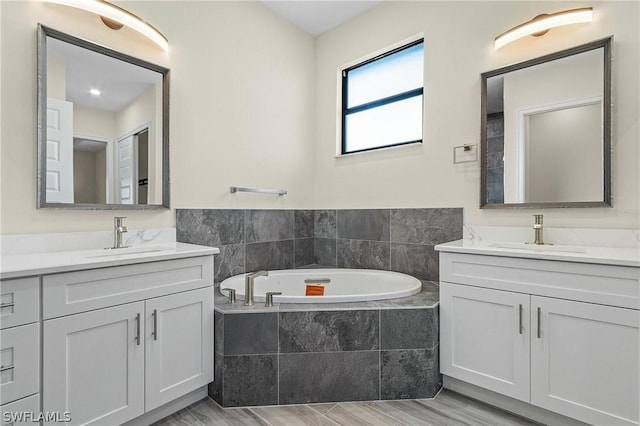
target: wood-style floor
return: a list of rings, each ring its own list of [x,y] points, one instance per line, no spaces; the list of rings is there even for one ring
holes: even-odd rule
[[[513,415],[451,391],[443,390],[434,400],[409,400],[387,401],[352,402],[262,407],[240,408],[222,408],[214,401],[208,398],[202,400],[156,423],[155,426],[190,426],[233,425],[244,426],[256,425],[287,426],[310,425],[347,425],[351,426],[362,425],[382,426],[391,425],[467,425],[471,426],[526,425],[537,425],[535,423]]]

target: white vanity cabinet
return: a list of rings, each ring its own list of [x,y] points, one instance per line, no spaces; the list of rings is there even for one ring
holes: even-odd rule
[[[45,318],[43,329],[43,410],[53,412],[70,412],[72,425],[79,424],[113,425],[124,423],[199,388],[213,381],[213,260],[210,256],[84,271],[79,271],[43,277],[43,310]],[[87,312],[75,312],[93,308]]]
[[[440,256],[441,292],[440,316],[441,326],[441,370],[444,375],[511,397],[571,418],[597,425],[638,425],[640,412],[640,276],[638,267],[585,264],[574,262],[528,259],[441,252]],[[607,303],[596,303],[598,299]]]

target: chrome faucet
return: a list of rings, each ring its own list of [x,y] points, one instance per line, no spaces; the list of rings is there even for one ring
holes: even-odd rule
[[[124,246],[122,240],[122,234],[128,232],[127,227],[123,225],[123,219],[126,219],[126,217],[114,217],[114,243],[111,249],[128,248],[128,246]]]
[[[543,240],[543,215],[541,214],[532,215],[534,216],[534,223],[533,227],[535,234],[535,241],[533,242],[529,242],[528,244],[544,245],[545,244]]]
[[[244,304],[245,306],[254,305],[254,282],[256,278],[263,276],[269,276],[268,271],[261,270],[263,271],[259,271],[252,273],[250,273],[245,276],[245,293]]]

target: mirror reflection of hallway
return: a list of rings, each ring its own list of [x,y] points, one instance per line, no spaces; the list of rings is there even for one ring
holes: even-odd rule
[[[74,137],[73,142],[73,165],[74,199],[74,203],[91,204],[103,204],[107,202],[107,186],[108,182],[107,169],[107,141],[94,140],[86,138]]]

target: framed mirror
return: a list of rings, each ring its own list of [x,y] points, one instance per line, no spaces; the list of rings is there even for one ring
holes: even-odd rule
[[[169,209],[169,70],[162,67],[41,25],[38,28],[38,173],[37,208],[120,209]]]
[[[482,74],[481,169],[480,208],[600,207],[611,206],[611,37]]]

